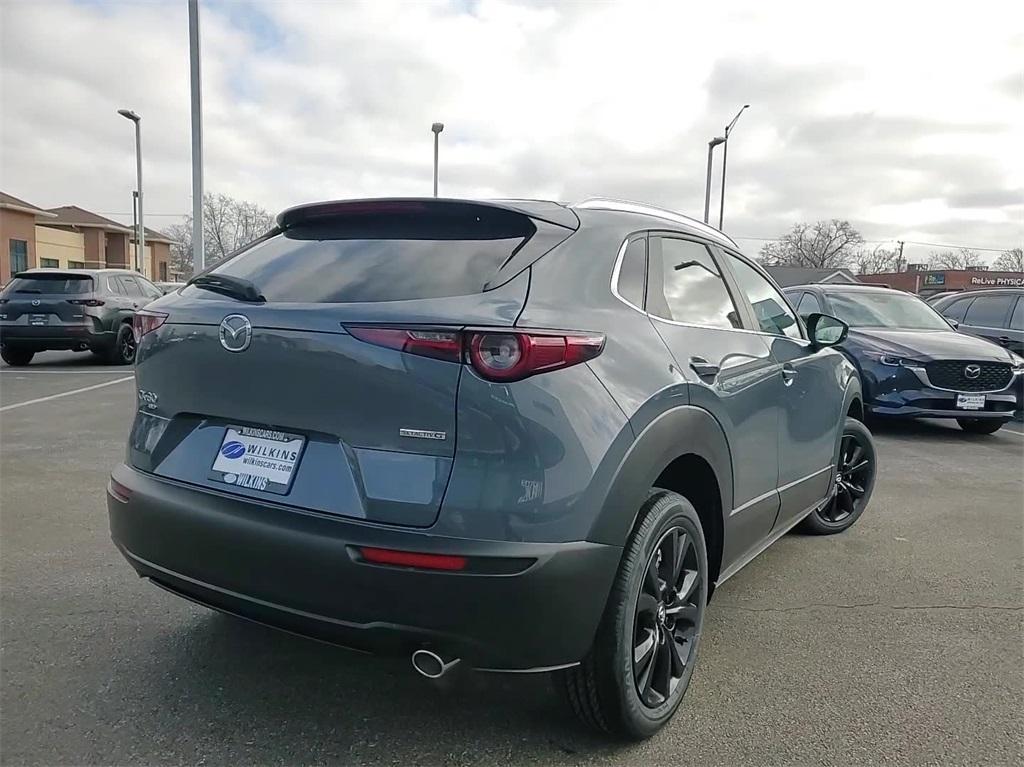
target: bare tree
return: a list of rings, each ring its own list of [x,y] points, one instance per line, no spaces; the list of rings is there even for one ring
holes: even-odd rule
[[[1024,272],[1024,248],[1018,247],[1004,251],[996,260],[993,265],[993,269],[1001,271],[1009,271]]]
[[[979,255],[974,251],[967,248],[961,248],[956,250],[934,251],[930,254],[928,264],[933,269],[958,270],[964,270],[971,266],[981,263]]]
[[[828,221],[819,221],[813,224],[801,223],[795,224],[790,232],[783,236],[779,241],[766,244],[760,251],[760,257],[763,263],[770,266],[794,266],[810,268],[841,268],[847,266],[861,250],[863,239],[859,233],[848,221],[833,219]]]
[[[261,236],[273,226],[274,219],[272,214],[255,203],[235,199],[223,194],[204,195],[203,210],[204,245],[206,266],[215,264],[239,248]],[[171,248],[171,270],[185,277],[191,276],[193,269],[192,234],[192,217],[188,214],[183,222],[168,228],[168,235],[181,243]]]
[[[874,274],[899,271],[900,259],[898,250],[885,248],[879,245],[872,249],[863,248],[853,257],[853,263],[856,267],[858,274]]]

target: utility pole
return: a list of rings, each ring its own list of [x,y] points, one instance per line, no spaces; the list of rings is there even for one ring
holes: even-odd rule
[[[433,177],[433,197],[438,198],[438,168],[439,134],[444,130],[444,123],[436,122],[432,124],[431,129],[434,135],[434,154]]]
[[[119,109],[118,114],[132,121],[135,127],[137,175],[136,206],[137,213],[135,270],[142,272],[141,260],[144,256],[145,241],[143,211],[143,185],[141,135],[141,117],[133,111],[128,109]]]
[[[899,248],[897,260],[897,272],[902,272],[904,268],[903,265],[903,257],[904,241],[897,241]]]
[[[717,145],[725,142],[725,137],[714,137],[708,144],[707,174],[706,177],[705,203],[704,214],[704,223],[709,223],[709,216],[711,185],[712,167],[713,152]]]
[[[205,255],[203,233],[203,169],[201,85],[199,8],[197,0],[188,0],[189,35],[190,49],[191,122],[192,184],[192,222],[193,276],[205,269]]]

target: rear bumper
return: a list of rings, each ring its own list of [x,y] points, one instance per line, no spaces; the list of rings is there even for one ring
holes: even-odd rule
[[[460,657],[473,667],[500,670],[535,670],[574,664],[587,653],[600,619],[621,554],[619,547],[583,542],[559,544],[486,541],[451,538],[289,509],[157,479],[122,465],[113,471],[113,479],[132,492],[126,503],[107,494],[112,539],[138,574],[179,595],[208,606],[289,631],[357,649],[388,653],[408,653],[426,647],[448,657]],[[444,572],[368,564],[359,560],[359,545],[469,557],[470,565],[465,572]]]
[[[37,326],[13,325],[0,325],[0,344],[7,346],[36,351],[54,350],[103,349],[111,347],[117,338],[113,332],[96,332],[91,325]]]

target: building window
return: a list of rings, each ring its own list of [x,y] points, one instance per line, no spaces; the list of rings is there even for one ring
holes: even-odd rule
[[[68,269],[85,269],[85,262],[81,261],[68,261]]]
[[[45,268],[59,268],[59,262],[57,259],[47,258],[40,258],[40,267]]]
[[[159,281],[168,281],[168,270],[166,262],[159,262]]]
[[[9,248],[11,268],[12,275],[18,272],[25,271],[28,267],[28,241],[11,239],[9,242]]]

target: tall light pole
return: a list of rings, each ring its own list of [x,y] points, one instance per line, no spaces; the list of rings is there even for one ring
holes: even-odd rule
[[[197,274],[205,269],[205,259],[203,217],[203,163],[201,87],[199,13],[198,0],[188,0],[190,55],[191,125],[192,183],[192,201],[193,205],[192,226],[193,274]]]
[[[444,123],[436,122],[432,124],[431,129],[434,135],[434,155],[433,178],[433,197],[438,198],[438,158],[439,134],[444,130]]]
[[[141,271],[141,262],[144,252],[145,242],[143,212],[143,184],[141,144],[141,118],[133,111],[126,109],[119,109],[118,114],[134,122],[135,126],[137,173],[137,213],[138,219],[136,237],[136,250],[135,267],[136,271]]]
[[[708,152],[705,196],[704,223],[709,223],[709,216],[711,185],[713,151],[716,146],[725,142],[725,137],[715,137],[708,143]]]
[[[750,105],[745,103],[730,123],[726,126],[725,130],[723,152],[723,160],[719,225],[718,227],[721,232],[723,226],[726,173],[728,139],[731,132],[741,115]]]

